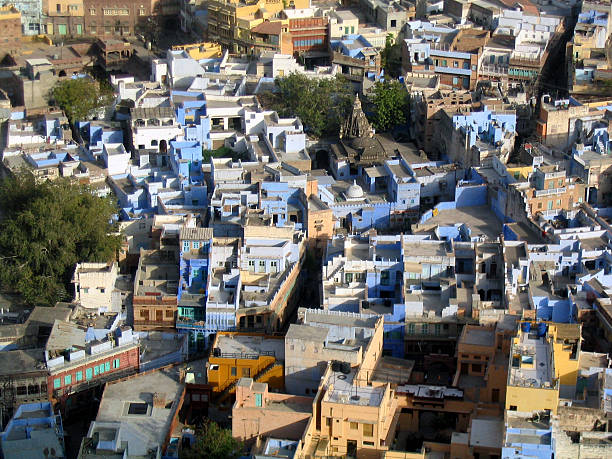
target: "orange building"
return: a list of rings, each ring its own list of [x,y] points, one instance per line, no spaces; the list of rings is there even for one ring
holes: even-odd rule
[[[5,44],[14,43],[19,43],[22,36],[21,14],[13,5],[8,5],[0,7],[0,31],[1,35],[0,42]]]
[[[284,389],[284,337],[268,336],[262,334],[226,332],[219,332],[213,344],[207,367],[208,382],[212,388],[213,392],[218,394],[221,401],[234,392],[236,388],[236,384],[240,378],[251,378],[256,382],[267,383],[272,389]]]

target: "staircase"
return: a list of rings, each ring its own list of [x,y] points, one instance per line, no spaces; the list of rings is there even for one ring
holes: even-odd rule
[[[260,370],[253,378],[254,382],[260,381],[264,376],[270,372],[275,368],[284,364],[284,361],[275,361]],[[221,403],[226,400],[229,396],[235,392],[236,385],[240,379],[239,378],[226,387],[223,391],[221,391],[217,397],[217,403]]]

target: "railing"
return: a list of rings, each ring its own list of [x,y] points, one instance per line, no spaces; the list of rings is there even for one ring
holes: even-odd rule
[[[542,190],[535,190],[534,195],[536,196],[534,197],[539,197],[553,195],[562,194],[566,192],[566,187],[561,187],[563,188],[558,188]]]

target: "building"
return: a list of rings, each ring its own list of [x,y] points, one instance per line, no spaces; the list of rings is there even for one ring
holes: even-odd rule
[[[238,53],[245,53],[249,51],[252,45],[251,30],[266,20],[270,20],[281,13],[285,8],[284,4],[275,0],[260,0],[253,2],[243,3],[238,0],[214,0],[208,4],[208,38]],[[301,10],[310,8],[310,0],[296,0],[290,5],[291,9]],[[327,18],[322,18],[327,24]]]
[[[287,392],[296,395],[307,395],[314,396],[317,392],[319,383],[329,361],[345,362],[345,364],[356,365],[361,364],[365,350],[371,340],[378,340],[382,338],[382,321],[380,317],[374,315],[332,311],[323,311],[300,308],[298,312],[299,323],[290,325],[285,338],[285,383]]]
[[[114,311],[119,312],[121,309],[121,295],[117,298],[115,291],[115,287],[118,276],[118,267],[117,263],[79,263],[76,266],[72,282],[75,287],[75,301],[85,308],[89,308],[98,311]]]
[[[128,327],[118,327],[107,333],[104,333],[103,338],[96,338],[96,333],[94,327],[82,328],[74,324],[55,321],[45,347],[45,360],[48,371],[47,389],[50,401],[58,402],[64,410],[69,397],[97,386],[107,383],[108,381],[136,373],[139,369],[140,347],[138,336]]]
[[[178,290],[178,313],[176,325],[177,330],[189,334],[189,348],[194,351],[201,351],[205,347],[206,339],[205,327],[206,319],[206,292],[210,271],[210,257],[213,238],[213,228],[190,228],[182,227],[179,234],[180,262],[180,276]]]
[[[549,217],[553,217],[563,211],[571,211],[583,202],[585,195],[584,185],[575,177],[568,177],[566,170],[558,165],[547,165],[537,167],[531,177],[531,183],[522,183],[510,188],[510,198],[523,201],[528,216],[533,216],[540,214]]]
[[[42,5],[42,0],[16,0],[10,2],[21,14],[21,26],[22,34],[26,36],[32,36],[45,32],[44,23],[44,19]]]
[[[242,377],[236,385],[236,400],[232,408],[232,436],[250,445],[259,438],[264,438],[271,435],[294,441],[300,439],[312,415],[313,409],[313,399],[308,397],[283,394],[270,391],[268,383],[254,382],[253,378]]]
[[[6,45],[13,45],[21,43],[22,32],[21,15],[20,11],[10,4],[5,6],[0,7],[0,30],[2,30],[2,42]]]
[[[64,442],[64,433],[61,415],[55,414],[51,402],[29,403],[20,405],[0,436],[0,444],[4,459],[16,459],[22,457],[36,458],[47,457],[62,459],[67,457]]]
[[[261,334],[248,334],[232,332],[219,332],[213,342],[207,368],[208,382],[212,388],[213,392],[218,394],[221,400],[236,390],[236,384],[240,378],[250,378],[257,383],[266,383],[272,388],[279,390],[284,389],[284,371],[285,349],[283,337],[269,336]]]
[[[134,283],[133,305],[135,330],[175,329],[176,322],[178,285],[179,281],[179,255],[177,247],[168,246],[160,249],[147,250],[141,249],[139,262]]]
[[[84,22],[84,5],[83,0],[79,0],[75,2],[64,0],[53,2],[46,0],[42,0],[42,11],[44,15],[44,29],[47,35],[61,37],[77,37],[81,36],[85,33]]]
[[[437,152],[437,134],[441,128],[441,112],[445,110],[467,111],[471,111],[473,105],[471,93],[467,91],[445,90],[441,89],[429,94],[424,91],[413,91],[410,95],[410,116],[409,129],[412,139],[416,141],[417,146],[429,155],[435,155]]]
[[[160,369],[117,381],[106,385],[95,420],[91,422],[87,435],[82,439],[78,459],[99,458],[120,455],[124,457],[142,457],[152,454],[158,457],[172,457],[170,450],[177,447],[172,444],[172,439],[180,437],[180,432],[175,432],[178,422],[178,414],[183,405],[185,394],[185,384],[180,379],[179,371],[175,366]]]
[[[560,398],[566,393],[573,394],[576,386],[581,344],[581,326],[577,324],[566,324],[521,322],[517,336],[512,340],[505,406],[508,411],[528,412],[549,410],[553,415],[557,413]]]
[[[2,409],[3,421],[7,421],[10,416],[20,404],[49,402],[48,377],[49,373],[45,362],[45,346],[55,323],[68,323],[72,312],[70,308],[62,306],[57,306],[53,308],[43,307],[35,307],[24,324],[6,325],[2,326],[3,342],[3,348],[0,354],[0,379],[3,389],[3,396],[0,400]]]
[[[131,0],[118,4],[110,5],[106,2],[98,0],[83,0],[83,17],[84,31],[86,35],[98,37],[120,36],[133,36],[139,33],[144,34],[148,40],[153,38],[152,24],[146,18],[158,16],[169,16],[178,14],[178,2],[171,1],[167,2],[152,0],[145,2]]]

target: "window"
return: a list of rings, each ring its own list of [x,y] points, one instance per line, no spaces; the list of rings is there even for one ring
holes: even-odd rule
[[[358,423],[356,422],[350,422],[350,429],[353,430],[358,430]]]
[[[558,207],[562,206],[561,205],[561,200],[557,200],[556,205]]]
[[[442,65],[443,67],[447,67],[447,60],[442,60]]]
[[[552,210],[553,206],[553,201],[548,201],[548,210]]]
[[[332,419],[330,418],[326,418],[326,426],[330,427],[332,423]]]
[[[517,411],[517,406],[513,405],[510,405],[510,406],[509,410],[512,411]]]
[[[426,335],[428,334],[428,325],[427,323],[423,323],[422,325],[421,323],[421,334]]]
[[[58,34],[61,35],[66,35],[67,33],[67,28],[66,24],[58,24]]]
[[[138,12],[139,16],[143,16],[147,13],[146,12],[144,8],[140,8]]]
[[[247,368],[242,368],[242,377],[250,377],[250,368],[246,367]]]
[[[408,326],[408,334],[413,335],[415,334],[415,324],[413,323],[409,323]]]
[[[262,394],[260,393],[256,393],[255,396],[255,403],[256,407],[262,407]]]
[[[97,365],[93,367],[94,372],[94,376],[100,375],[99,374],[99,368]]]
[[[102,364],[100,364],[98,368],[99,368],[98,372],[100,373],[98,374],[103,374],[105,371],[105,366],[102,362]]]
[[[131,415],[146,415],[148,411],[148,404],[145,402],[131,402],[128,406],[128,414]]]
[[[373,424],[363,424],[363,435],[367,437],[372,437],[373,435]]]
[[[345,283],[349,283],[353,282],[353,273],[345,273]]]
[[[454,61],[453,63],[453,67],[458,68],[459,64],[458,61]]]
[[[61,13],[62,7],[61,9],[61,4],[56,4],[56,12]]]
[[[110,371],[111,367],[110,366],[110,361],[106,362],[105,361],[104,367],[106,372]]]
[[[537,208],[540,209],[542,208],[542,202],[538,202]]]
[[[189,251],[190,244],[189,241],[183,241],[183,252],[185,252]]]
[[[436,336],[439,336],[441,333],[441,324],[435,324],[434,328],[434,332]]]
[[[113,368],[116,369],[120,367],[120,359],[114,359],[113,364]]]
[[[458,85],[459,83],[459,78],[457,77],[453,77],[452,82],[453,85]]]
[[[253,271],[255,266],[255,261],[253,260],[249,260],[248,263],[248,269],[249,271]]]
[[[270,267],[272,271],[277,271],[278,267],[278,261],[271,261],[270,263]]]
[[[87,368],[85,373],[86,379],[87,380],[91,380],[93,376],[92,373],[92,368]]]
[[[236,376],[237,374],[237,368],[235,367],[231,367],[231,376]]]
[[[89,288],[81,288],[82,293],[87,294],[88,294]]]
[[[397,20],[394,20],[394,19],[390,21],[391,25],[391,28],[393,28],[397,27]]]
[[[100,293],[105,293],[105,288],[100,287],[99,289]]]
[[[72,11],[77,11],[78,9],[78,5],[69,5],[69,10]]]
[[[372,447],[374,446],[374,442],[367,441],[363,441],[363,445],[366,446],[372,446]]]
[[[96,9],[94,8],[90,8],[89,10],[89,14],[93,16],[96,15]]]
[[[54,389],[57,389],[61,387],[61,378],[55,378],[54,381],[54,385],[53,383]]]
[[[66,385],[70,385],[72,382],[72,375],[69,374],[64,376],[64,384]]]
[[[472,364],[472,371],[475,373],[481,373],[482,369],[482,365],[480,364]]]
[[[384,270],[382,271],[381,272],[381,285],[389,285],[390,276],[390,272],[388,270]]]
[[[195,249],[199,249],[200,247],[200,241],[193,241],[193,248]]]
[[[165,317],[166,319],[170,319],[174,317],[174,311],[170,310],[166,310],[165,313]]]
[[[78,382],[82,381],[83,377],[82,371],[78,371],[76,374],[76,381]]]

